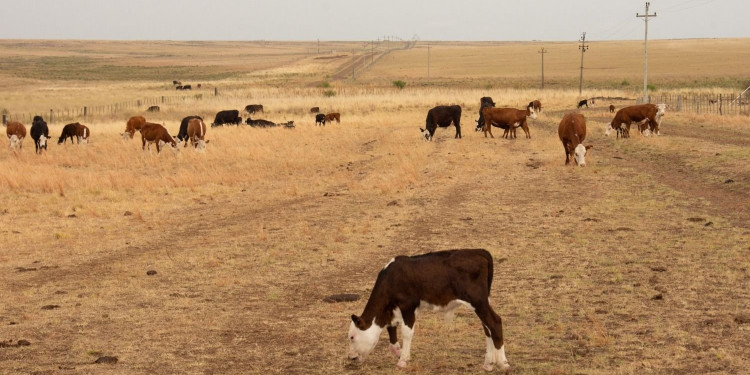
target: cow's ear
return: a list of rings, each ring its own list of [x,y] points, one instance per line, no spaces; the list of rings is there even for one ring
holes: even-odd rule
[[[585,146],[585,149],[588,150],[594,147],[593,145],[588,145],[590,146]]]
[[[422,132],[426,131],[424,129],[420,127],[421,128],[419,128],[421,132]]]
[[[362,322],[361,318],[353,314],[352,314],[351,318],[355,325],[356,326],[359,328],[362,327]]]

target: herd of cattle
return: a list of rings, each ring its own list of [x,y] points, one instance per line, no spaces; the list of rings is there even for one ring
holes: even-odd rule
[[[155,144],[158,154],[165,146],[169,146],[174,150],[178,150],[177,143],[182,141],[187,148],[188,141],[197,150],[203,150],[209,141],[205,140],[206,126],[201,116],[188,116],[182,119],[177,136],[172,136],[163,125],[149,122],[142,116],[133,116],[127,121],[123,139],[132,139],[137,131],[141,133],[143,149],[151,151],[151,145]],[[475,129],[493,138],[492,127],[504,129],[503,138],[516,138],[516,129],[520,127],[524,131],[526,138],[531,138],[527,118],[536,119],[542,108],[540,100],[531,101],[525,109],[507,108],[496,108],[492,97],[482,97]],[[622,108],[617,111],[605,133],[608,137],[612,130],[616,131],[618,139],[629,137],[631,125],[636,124],[639,132],[647,136],[652,133],[658,135],[660,122],[665,113],[666,105],[642,104]],[[577,165],[584,166],[586,151],[592,147],[582,144],[586,136],[586,126],[585,117],[579,113],[569,113],[563,117],[558,126],[558,134],[566,152],[566,165],[572,157]],[[431,141],[438,127],[455,126],[455,138],[462,138],[461,129],[461,120],[462,108],[456,104],[448,106],[436,106],[428,111],[425,125],[426,129],[419,128],[425,140]],[[38,154],[47,149],[47,141],[50,137],[47,124],[41,116],[34,116],[30,132]],[[88,143],[90,135],[88,127],[77,122],[65,125],[57,143],[62,145],[69,137],[72,143],[74,139],[79,143]],[[11,149],[21,149],[26,133],[25,126],[21,122],[9,122],[6,127]],[[211,127],[243,124],[238,110],[222,110],[217,113]],[[320,114],[320,107],[312,107],[309,112],[316,114],[315,123],[319,125],[334,121],[340,124],[340,113]],[[294,122],[275,123],[264,119],[253,119],[248,116],[245,123],[253,127],[267,127],[282,126],[286,128],[294,128]],[[262,104],[250,104],[244,108],[249,115],[265,112]],[[594,99],[585,99],[578,103],[577,108],[594,103]],[[157,112],[161,109],[157,106],[151,106],[146,111]],[[614,114],[615,107],[610,104],[609,111]]]

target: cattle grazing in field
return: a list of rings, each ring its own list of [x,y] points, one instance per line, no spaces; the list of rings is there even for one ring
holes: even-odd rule
[[[320,112],[320,108],[318,107],[313,107],[311,108],[310,109],[310,113],[318,113]]]
[[[397,366],[403,368],[408,366],[417,312],[421,309],[443,312],[447,319],[451,318],[458,307],[465,306],[474,311],[481,321],[485,336],[486,352],[483,368],[490,372],[495,364],[507,372],[510,367],[505,355],[501,317],[495,313],[490,304],[489,299],[494,271],[492,255],[484,249],[461,249],[435,252],[410,257],[404,256],[395,257],[379,272],[369,299],[361,316],[352,315],[348,335],[350,342],[349,359],[362,361],[374,350],[383,328],[387,328],[391,352],[399,358]],[[399,346],[396,328],[400,325],[404,346]]]
[[[192,88],[190,84],[186,84],[188,85],[183,85],[182,88],[182,90],[191,90]]]
[[[26,136],[27,132],[25,127],[22,123],[11,121],[6,126],[6,134],[9,139],[9,146],[11,150],[22,149],[22,143]]]
[[[429,110],[426,119],[426,129],[419,128],[426,141],[431,141],[438,126],[439,127],[448,127],[452,124],[456,127],[456,132],[454,138],[462,138],[460,123],[460,121],[462,110],[460,106],[456,105],[449,106],[437,106]]]
[[[147,112],[158,112],[160,111],[160,107],[158,106],[150,106],[149,108],[148,106]]]
[[[224,110],[217,113],[214,121],[211,125],[212,127],[219,126],[223,126],[224,124],[239,125],[242,123],[242,119],[239,115],[239,110]]]
[[[326,119],[326,115],[324,114],[317,114],[315,118],[315,124],[325,126]]]
[[[198,85],[197,83],[197,87],[199,90],[202,86],[203,85],[199,83]]]
[[[127,140],[133,138],[136,131],[140,131],[141,127],[146,123],[146,119],[142,116],[134,116],[130,117],[126,124],[126,129],[124,133],[122,133],[123,140]]]
[[[288,129],[295,128],[294,122],[295,121],[291,120],[285,123],[281,123],[277,125],[283,126]]]
[[[174,80],[173,81],[173,85],[181,85],[182,83],[180,81]]]
[[[539,100],[535,100],[529,103],[530,104],[528,105],[533,107],[535,113],[540,113],[542,110],[542,106],[540,101]]]
[[[527,116],[535,120],[537,117],[532,104],[523,110],[512,108],[501,108],[485,107],[483,110],[483,115],[485,122],[483,130],[486,138],[488,132],[493,139],[492,126],[506,128],[503,137],[512,138],[516,138],[516,128],[521,127],[524,131],[527,138],[531,138],[527,122]]]
[[[325,118],[326,122],[331,122],[335,120],[338,123],[340,123],[340,113],[329,113],[325,115]]]
[[[609,107],[609,109],[610,113],[614,113],[615,109],[616,109],[614,105],[612,103]]]
[[[188,125],[190,120],[194,119],[198,119],[203,120],[202,117],[195,115],[191,115],[193,116],[188,116],[182,119],[181,121],[179,130],[177,136],[173,137],[175,138],[180,142],[184,141],[186,142],[188,138]]]
[[[642,104],[622,108],[616,113],[610,125],[606,130],[605,135],[609,135],[612,129],[618,130],[618,137],[622,131],[628,134],[632,123],[638,124],[639,131],[648,136],[651,132],[659,136],[659,128],[661,120],[665,113],[666,104]]]
[[[272,127],[276,126],[276,124],[270,121],[269,121],[262,119],[252,119],[248,117],[246,120],[246,124],[253,127]]]
[[[148,152],[151,154],[151,144],[156,144],[157,154],[160,154],[161,149],[168,145],[173,151],[180,152],[179,148],[177,147],[177,143],[168,132],[164,126],[160,124],[150,123],[146,122],[141,128],[140,131],[142,138],[142,148],[144,153],[148,144]]]
[[[189,120],[187,132],[191,145],[198,151],[203,151],[209,141],[205,140],[206,128],[205,124],[201,118],[197,117]],[[187,140],[186,138],[184,147],[188,146],[187,145]]]
[[[174,88],[177,90],[183,90],[183,86],[182,85],[178,85]]]
[[[257,112],[265,113],[264,112],[264,110],[263,105],[257,104],[250,104],[245,107],[245,111],[251,115],[256,113]]]
[[[572,156],[576,164],[583,167],[586,163],[585,158],[587,151],[594,146],[584,146],[583,142],[586,136],[586,125],[585,118],[582,114],[576,113],[568,113],[563,118],[559,124],[558,129],[558,134],[564,148],[566,156],[565,164],[568,165],[570,161],[570,156]]]
[[[76,122],[77,123],[66,124],[63,128],[60,136],[58,140],[58,144],[62,144],[66,143],[67,139],[70,138],[72,144],[75,138],[78,144],[83,142],[84,144],[88,143],[90,132],[86,126]]]
[[[45,152],[47,149],[47,140],[51,138],[49,135],[49,130],[46,122],[42,118],[41,116],[35,116],[30,130],[30,134],[35,143],[35,147],[36,153],[41,154],[43,149]]]
[[[488,107],[495,107],[496,103],[493,101],[491,97],[483,97],[480,99],[479,116],[479,120],[477,120],[478,125],[479,124],[483,124],[481,126],[477,125],[476,131],[480,131],[483,127],[484,121],[485,123],[484,118],[482,112],[483,108]]]
[[[577,105],[578,110],[584,106],[587,108],[590,107],[587,105],[592,104],[593,106],[594,102],[595,104],[594,99],[584,99],[580,101],[579,101]]]

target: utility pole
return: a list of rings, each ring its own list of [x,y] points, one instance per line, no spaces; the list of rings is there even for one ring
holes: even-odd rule
[[[320,41],[321,40],[317,39],[317,54],[320,54]]]
[[[644,18],[645,24],[644,50],[644,77],[643,96],[643,100],[645,104],[648,98],[647,87],[647,80],[648,76],[647,71],[647,51],[648,29],[648,23],[649,17],[657,17],[656,13],[652,14],[649,14],[649,10],[650,2],[645,2],[645,14],[642,15],[637,13],[636,17],[640,18]]]
[[[542,58],[541,61],[541,85],[541,89],[544,89],[544,54],[549,52],[542,47],[542,49],[537,53],[540,53]]]
[[[427,77],[429,80],[430,74],[430,46],[428,42],[427,47]]]
[[[581,44],[580,43],[579,48],[581,51],[581,64],[580,68],[579,89],[579,95],[583,94],[582,93],[582,86],[583,68],[583,64],[584,54],[587,49],[588,51],[589,45],[585,44],[586,32],[583,32],[580,40]]]
[[[372,41],[371,58],[371,64],[375,63],[374,62],[374,41]]]

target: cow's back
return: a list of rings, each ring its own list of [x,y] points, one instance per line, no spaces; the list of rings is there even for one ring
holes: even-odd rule
[[[582,143],[586,136],[586,130],[585,117],[579,113],[567,113],[562,119],[558,127],[558,132],[559,138],[563,141],[568,140],[572,141],[574,136],[578,135],[578,143]]]
[[[27,132],[25,127],[22,123],[18,122],[9,122],[7,125],[6,130],[6,134],[9,138],[13,135],[15,135],[20,138],[25,138]]]
[[[126,131],[128,131],[132,132],[140,130],[142,127],[146,122],[146,121],[145,117],[141,116],[131,116],[127,122],[126,127]]]
[[[205,136],[206,130],[205,123],[199,118],[194,118],[189,120],[188,124],[187,133],[188,137],[195,138],[203,140]]]

